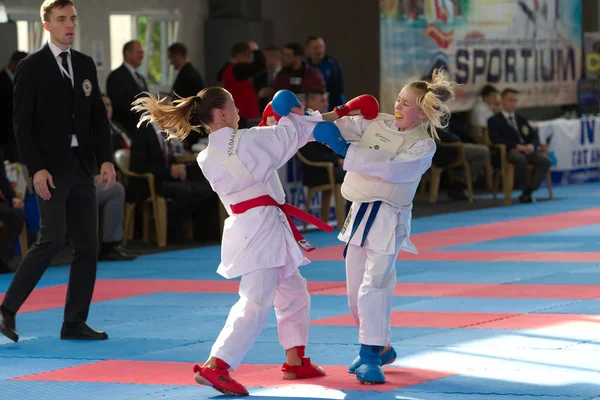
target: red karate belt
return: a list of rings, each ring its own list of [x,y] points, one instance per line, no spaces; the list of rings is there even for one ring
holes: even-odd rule
[[[330,233],[333,231],[333,227],[325,223],[316,217],[302,210],[287,203],[281,204],[277,203],[273,198],[267,195],[257,197],[231,206],[232,214],[242,214],[249,210],[257,207],[270,206],[274,206],[280,208],[286,216],[292,231],[294,238],[303,249],[308,252],[315,249],[301,234],[291,219],[292,216],[311,224],[322,230]]]

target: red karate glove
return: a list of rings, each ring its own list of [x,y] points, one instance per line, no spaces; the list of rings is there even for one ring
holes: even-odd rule
[[[377,117],[379,112],[379,106],[378,102],[376,98],[370,95],[361,95],[349,101],[344,105],[339,106],[335,108],[335,111],[340,118],[349,115],[351,111],[359,110],[361,114],[365,119],[369,120],[373,119]]]
[[[272,104],[270,101],[265,108],[262,115],[262,119],[258,126],[268,126],[267,123],[267,119],[272,116],[276,118],[277,123],[280,119],[282,117],[280,116],[273,111]]]

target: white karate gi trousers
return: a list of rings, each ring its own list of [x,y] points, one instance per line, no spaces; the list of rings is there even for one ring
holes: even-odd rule
[[[359,328],[359,343],[367,345],[386,346],[390,343],[391,330],[390,323],[393,294],[396,284],[396,261],[405,236],[396,236],[395,254],[386,254],[364,247],[349,244],[346,257],[346,268],[348,303],[352,314]]]
[[[280,343],[285,350],[298,346],[306,346],[308,342],[308,330],[310,322],[310,296],[307,289],[307,282],[296,269],[290,276],[289,269],[283,267],[257,270],[242,276],[239,289],[240,298],[231,309],[225,325],[212,347],[211,356],[225,361],[233,370],[237,368],[260,334],[273,307],[275,308]]]

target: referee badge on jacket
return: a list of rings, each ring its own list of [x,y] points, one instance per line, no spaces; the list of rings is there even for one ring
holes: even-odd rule
[[[521,129],[521,130],[523,134],[523,135],[527,136],[529,134],[529,130],[528,126],[524,125]]]
[[[88,97],[91,95],[92,90],[92,86],[91,82],[87,79],[85,79],[82,84],[82,86],[85,96]]]

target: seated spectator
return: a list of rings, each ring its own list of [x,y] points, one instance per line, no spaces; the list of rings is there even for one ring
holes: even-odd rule
[[[463,114],[457,113],[452,113],[450,119],[448,127],[443,130],[438,130],[438,134],[441,142],[462,142],[465,154],[470,167],[472,183],[475,183],[483,174],[486,165],[490,159],[491,155],[489,147],[482,144],[477,144]],[[454,148],[442,148],[438,147],[433,161],[437,165],[441,167],[455,162],[458,155],[458,150]],[[459,200],[468,200],[467,194],[465,193],[466,185],[460,182],[454,182],[449,189],[449,196],[454,199]],[[421,78],[425,81],[430,81],[432,75],[426,75]],[[494,87],[489,86],[491,90],[495,91]],[[490,100],[491,96],[489,94],[486,98]],[[485,89],[486,94],[490,89]],[[436,156],[438,161],[436,163]]]
[[[98,221],[101,221],[102,231],[100,237],[100,250],[99,259],[105,261],[116,261],[133,260],[138,255],[122,246],[124,230],[124,216],[125,190],[123,186],[120,182],[116,182],[113,186],[106,190],[104,188],[104,183],[100,182],[95,184],[96,188],[96,197],[99,215]],[[103,100],[108,116],[112,142],[113,146],[113,152],[123,148],[129,148],[130,140],[126,133],[121,129],[112,120],[112,107],[111,102],[108,96],[103,95]]]
[[[487,127],[487,122],[496,112],[500,111],[500,97],[498,92],[494,86],[486,85],[481,89],[481,96],[474,108],[472,109],[470,117],[470,125],[474,127]]]
[[[130,149],[131,140],[128,134],[124,128],[117,122],[112,119],[113,115],[113,110],[112,103],[110,99],[106,94],[102,94],[102,99],[107,112],[107,114],[109,121],[109,126],[111,133],[111,139],[113,146],[113,151],[121,149]]]
[[[334,167],[334,178],[336,184],[341,184],[345,176],[345,172],[343,168],[344,159],[331,150],[330,148],[323,144],[314,141],[308,143],[299,150],[300,154],[310,161],[315,162],[331,162]],[[303,186],[313,187],[329,183],[329,177],[323,168],[310,166],[302,163],[303,179]],[[320,88],[312,88],[306,91],[306,108],[319,111],[322,113],[327,112],[329,105],[326,92]],[[347,208],[351,204],[347,201]]]
[[[170,200],[168,206],[168,236],[176,240],[183,241],[186,230],[182,229],[184,219],[196,212],[198,219],[204,225],[216,213],[211,211],[209,215],[202,206],[204,200],[211,200],[211,204],[217,205],[216,196],[206,180],[189,180],[190,175],[196,175],[195,171],[200,169],[196,164],[188,166],[176,162],[175,158],[169,153],[169,147],[164,135],[155,124],[142,124],[132,138],[130,166],[131,171],[139,173],[149,173],[153,174],[157,194]],[[133,202],[144,201],[150,194],[147,181],[139,178],[129,178],[128,195]]]
[[[484,175],[485,167],[491,156],[490,148],[486,145],[475,143],[475,139],[471,133],[471,127],[467,124],[465,116],[458,113],[453,113],[449,122],[448,130],[458,137],[463,144],[466,156],[470,166],[472,182],[475,183],[478,179]]]
[[[515,185],[523,191],[518,200],[522,203],[528,203],[533,202],[532,193],[537,190],[544,179],[551,165],[550,158],[541,152],[539,137],[537,131],[533,129],[525,118],[515,112],[518,101],[518,91],[508,88],[501,93],[501,110],[488,120],[488,127],[489,137],[492,143],[507,145],[507,158],[515,167]],[[529,185],[527,182],[528,164],[534,164],[535,169]]]
[[[458,148],[452,147],[437,146],[436,151],[431,162],[438,167],[445,167],[457,161],[458,155]],[[465,191],[466,189],[466,185],[463,180],[459,178],[455,180],[448,186],[447,193],[449,197],[455,200],[468,200],[468,196]],[[437,129],[437,132],[440,142],[447,143],[454,143],[461,142],[460,137],[453,133],[447,128],[445,129]]]
[[[2,239],[0,242],[0,273],[12,272],[16,271],[16,267],[9,264],[14,255],[14,247],[22,230],[25,219],[25,215],[23,211],[23,200],[17,197],[7,176],[3,158],[2,151],[0,151],[0,220],[4,225],[3,229],[4,231]]]

